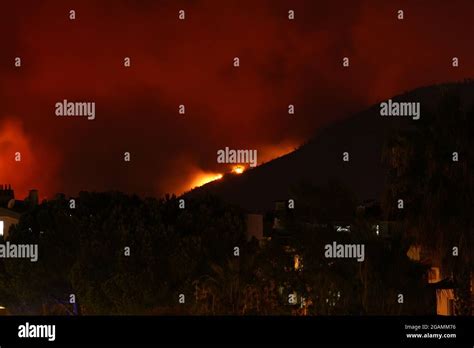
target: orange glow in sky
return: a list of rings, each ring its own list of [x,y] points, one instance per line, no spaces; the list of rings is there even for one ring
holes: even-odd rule
[[[264,163],[285,155],[296,150],[300,144],[296,142],[292,141],[285,141],[287,142],[282,142],[276,145],[261,146],[258,153],[259,163],[260,164]]]

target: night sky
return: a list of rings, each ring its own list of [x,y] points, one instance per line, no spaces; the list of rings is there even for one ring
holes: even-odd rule
[[[216,151],[225,147],[259,150],[259,162],[281,154],[308,140],[318,128],[362,110],[372,104],[420,86],[456,81],[474,76],[474,1],[337,1],[259,0],[221,1],[3,1],[0,7],[0,183],[13,185],[18,198],[24,198],[30,188],[39,188],[41,198],[59,192],[73,195],[82,190],[117,190],[145,195],[156,195],[188,189],[198,174],[226,172],[229,168],[216,162]],[[96,102],[96,119],[91,121],[85,118],[55,117],[55,103],[63,100]],[[342,67],[342,57],[350,57],[350,68]],[[178,104],[185,104],[186,115],[178,115]],[[288,115],[287,104],[295,104],[295,115]],[[186,20],[178,20],[179,9],[186,10]],[[123,162],[124,151],[131,152],[131,162]],[[131,57],[131,67],[123,67],[124,57]],[[22,68],[14,67],[15,57],[21,57]],[[233,67],[233,57],[240,57],[240,68]],[[295,10],[295,20],[288,20],[288,10]],[[459,57],[459,67],[452,67],[452,57]],[[69,20],[70,9],[76,10],[76,20]],[[397,19],[398,9],[404,10],[404,20]],[[21,151],[21,162],[16,162],[13,155]]]

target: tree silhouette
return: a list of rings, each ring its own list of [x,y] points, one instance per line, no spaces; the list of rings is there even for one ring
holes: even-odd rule
[[[384,158],[390,168],[389,183],[385,201],[386,209],[391,216],[407,222],[409,234],[430,253],[432,261],[442,266],[443,277],[453,277],[457,286],[455,290],[457,314],[471,314],[472,308],[470,289],[470,275],[474,269],[474,236],[472,220],[474,206],[473,197],[474,180],[472,173],[474,166],[473,138],[474,128],[474,110],[472,106],[462,104],[458,95],[446,91],[434,111],[422,110],[422,116],[413,129],[397,134],[386,147]],[[395,203],[398,198],[404,198],[406,208],[402,211],[397,211]],[[453,247],[459,248],[459,256],[453,256]]]

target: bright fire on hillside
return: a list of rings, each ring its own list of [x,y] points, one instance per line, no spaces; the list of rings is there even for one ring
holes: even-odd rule
[[[285,142],[277,145],[260,146],[258,153],[258,164],[264,163],[271,160],[282,156],[297,149],[298,144],[291,142]],[[193,178],[191,182],[184,187],[176,191],[180,192],[184,192],[206,184],[210,182],[222,179],[225,174],[219,173],[205,172],[200,169],[197,169],[195,174],[193,174]],[[243,174],[249,167],[245,164],[235,164],[230,169],[230,173],[238,175]],[[226,173],[229,173],[229,168],[227,168]]]
[[[245,167],[241,165],[237,165],[232,168],[232,172],[235,174],[241,174],[245,171]]]
[[[202,186],[210,182],[221,179],[223,175],[219,173],[201,173],[194,179],[191,185],[192,188]]]

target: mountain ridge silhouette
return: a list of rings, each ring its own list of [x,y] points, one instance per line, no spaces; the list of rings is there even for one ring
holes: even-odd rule
[[[183,197],[193,198],[203,194],[213,194],[230,203],[239,205],[248,211],[267,211],[273,208],[275,201],[291,199],[291,187],[301,182],[307,182],[319,186],[325,185],[328,181],[336,180],[351,190],[359,201],[370,199],[380,200],[384,185],[387,170],[382,163],[382,153],[385,143],[395,131],[412,128],[414,122],[418,121],[406,116],[379,116],[380,104],[383,100],[352,116],[320,128],[310,140],[292,152],[258,166],[239,175],[226,174],[221,180],[214,181],[185,193]],[[422,111],[421,118],[423,118],[423,110],[432,111],[442,96],[448,92],[458,95],[463,103],[472,103],[474,99],[474,80],[467,78],[464,82],[450,83],[421,87],[387,99],[400,102],[420,102]],[[343,152],[349,152],[349,162],[343,162]]]

